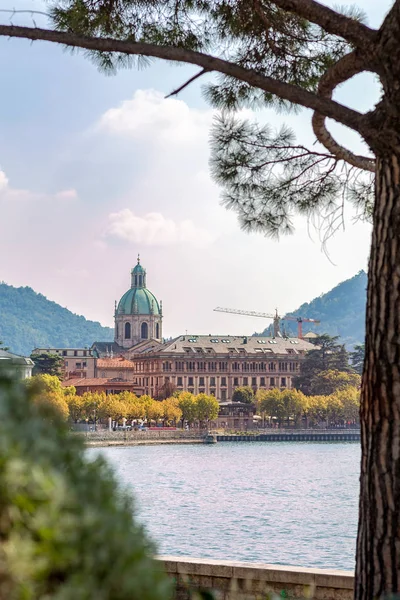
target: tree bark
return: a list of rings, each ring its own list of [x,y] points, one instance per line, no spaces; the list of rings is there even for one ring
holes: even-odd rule
[[[377,160],[374,221],[368,280],[366,328],[366,348],[361,399],[361,433],[362,453],[360,487],[359,522],[357,545],[355,594],[356,600],[370,600],[396,594],[400,591],[400,152]]]

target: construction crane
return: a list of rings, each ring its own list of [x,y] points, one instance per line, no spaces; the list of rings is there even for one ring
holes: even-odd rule
[[[281,337],[280,328],[280,320],[288,320],[297,321],[298,325],[298,338],[302,339],[303,335],[302,326],[303,322],[308,322],[316,324],[320,324],[320,321],[316,319],[312,319],[308,318],[287,316],[285,317],[280,317],[276,308],[275,314],[264,313],[260,312],[252,311],[247,311],[236,309],[217,307],[213,311],[235,314],[273,319],[273,327],[274,337]]]

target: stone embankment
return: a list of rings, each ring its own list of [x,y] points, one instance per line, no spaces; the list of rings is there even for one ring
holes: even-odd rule
[[[182,431],[178,430],[174,431],[117,431],[100,430],[76,434],[83,436],[87,446],[108,446],[112,447],[160,444],[184,444],[203,443],[205,432],[193,431]]]
[[[167,574],[173,578],[176,586],[175,600],[189,600],[191,596],[191,590],[199,589],[212,590],[217,600],[269,600],[294,599],[337,600],[352,600],[353,594],[354,577],[352,571],[326,570],[263,564],[258,564],[165,556],[161,556],[156,559],[162,563]]]
[[[207,431],[198,430],[184,431],[180,430],[168,431],[164,430],[156,431],[110,431],[106,429],[100,429],[96,431],[82,432],[76,434],[84,436],[87,446],[128,446],[162,444],[185,444],[204,443]],[[261,433],[251,432],[239,434],[217,434],[216,438],[218,442],[306,442],[352,442],[361,440],[359,430],[282,430],[277,429]]]

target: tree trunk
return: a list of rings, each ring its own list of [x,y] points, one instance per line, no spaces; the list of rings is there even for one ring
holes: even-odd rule
[[[395,594],[400,591],[400,154],[386,158],[378,158],[377,165],[373,235],[369,267],[366,326],[366,351],[362,387],[360,416],[362,452],[360,487],[359,523],[357,544],[355,600],[369,600]]]

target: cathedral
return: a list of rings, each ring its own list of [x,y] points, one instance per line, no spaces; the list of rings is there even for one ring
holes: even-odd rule
[[[129,349],[144,340],[152,339],[162,342],[162,302],[159,303],[153,293],[147,289],[146,282],[146,271],[140,263],[140,257],[138,256],[137,263],[131,272],[131,288],[123,295],[118,304],[115,302],[115,312],[114,316],[115,326],[114,342],[124,349]]]
[[[147,276],[146,271],[140,263],[140,256],[138,256],[136,265],[131,271],[131,284],[129,289],[124,293],[119,302],[115,302],[114,321],[114,343],[106,342],[95,342],[92,346],[92,351],[99,357],[114,355],[124,355],[129,356],[134,348],[139,345],[142,351],[146,348],[154,349],[162,344],[162,302],[158,302],[155,296],[147,287],[146,280]]]

